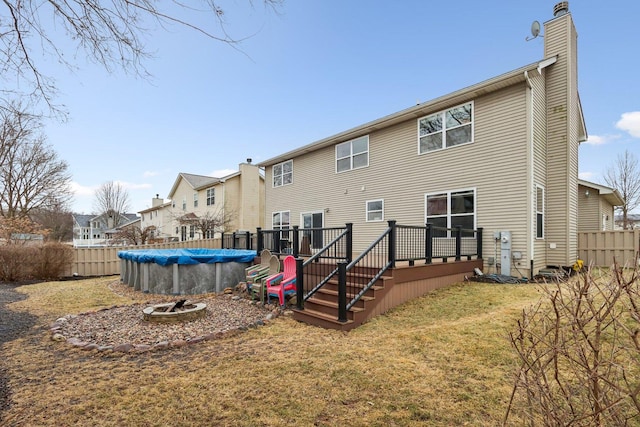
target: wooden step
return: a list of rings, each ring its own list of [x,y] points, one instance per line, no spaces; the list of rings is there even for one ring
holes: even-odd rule
[[[358,326],[353,320],[348,320],[345,322],[339,322],[336,316],[306,308],[303,310],[294,309],[294,319],[311,325],[318,326],[328,329],[333,329],[345,331],[348,331]]]

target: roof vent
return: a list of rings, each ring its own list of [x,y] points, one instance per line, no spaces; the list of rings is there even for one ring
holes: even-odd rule
[[[561,16],[567,14],[569,11],[569,5],[568,1],[558,2],[554,7],[554,11],[553,12],[555,17]]]
[[[247,158],[246,161],[249,165],[250,164],[252,163],[252,158]]]

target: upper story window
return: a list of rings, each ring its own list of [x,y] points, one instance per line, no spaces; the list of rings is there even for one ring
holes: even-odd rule
[[[197,208],[198,206],[198,194],[197,192],[193,194],[193,204],[194,208]]]
[[[187,206],[186,195],[184,198],[183,196],[182,206],[182,210],[185,211]]]
[[[475,230],[475,191],[474,189],[449,192],[445,192],[426,195],[426,222],[441,228],[433,230],[433,237],[449,237],[449,234],[445,228],[453,228],[459,226],[466,230]],[[462,233],[462,237],[473,237],[473,231],[467,231]]]
[[[418,119],[419,147],[419,154],[442,149],[449,148],[454,146],[473,142],[473,103],[471,102],[443,111]]]
[[[369,163],[369,136],[365,134],[365,136],[336,145],[336,171],[337,173],[359,168],[367,167]]]
[[[382,221],[384,218],[384,200],[374,200],[366,202],[366,222],[378,221]]]
[[[273,187],[277,187],[293,183],[292,182],[293,170],[293,160],[288,160],[288,161],[272,166],[273,176]]]
[[[215,204],[215,188],[210,188],[206,190],[206,202],[207,206],[211,206]]]

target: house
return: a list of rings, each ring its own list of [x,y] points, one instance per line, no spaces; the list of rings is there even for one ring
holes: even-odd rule
[[[154,227],[154,239],[173,240],[181,241],[208,238],[213,238],[216,233],[244,230],[253,230],[263,225],[263,217],[265,190],[264,178],[258,166],[251,163],[251,158],[244,163],[240,163],[238,171],[220,178],[186,173],[179,173],[168,195],[169,202],[165,202],[157,195],[152,201],[152,207],[139,212],[141,216],[141,228]]]
[[[615,189],[603,185],[590,182],[583,180],[578,180],[578,199],[579,213],[578,232],[591,231],[610,231],[615,229],[614,216],[615,207],[623,205],[623,201],[619,192]]]
[[[332,227],[353,223],[353,251],[357,253],[364,250],[392,220],[407,225],[461,226],[466,229],[483,228],[484,268],[501,257],[501,240],[508,241],[512,258],[506,273],[532,275],[545,268],[571,266],[577,260],[577,234],[579,223],[578,147],[587,137],[577,80],[577,33],[566,1],[554,6],[554,16],[544,24],[544,51],[536,61],[487,80],[347,130],[263,161],[258,165],[265,169],[266,191],[264,223],[266,228],[283,229],[295,226]]]
[[[139,217],[133,213],[120,213],[109,212],[97,215],[77,214],[72,214],[73,224],[73,243],[74,247],[91,246],[106,246],[112,232],[117,226],[136,220]]]
[[[634,214],[630,213],[627,217],[628,224],[631,229],[640,229],[640,214]],[[621,214],[615,216],[615,228],[621,230],[623,229],[623,218]]]

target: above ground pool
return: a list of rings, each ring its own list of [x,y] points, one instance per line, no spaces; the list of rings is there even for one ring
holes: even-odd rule
[[[245,279],[245,268],[252,264],[256,255],[256,251],[248,250],[222,249],[147,249],[118,251],[118,256],[121,260],[121,281],[137,290],[150,293],[181,295],[198,294],[214,292],[221,292],[228,287],[234,287]]]

